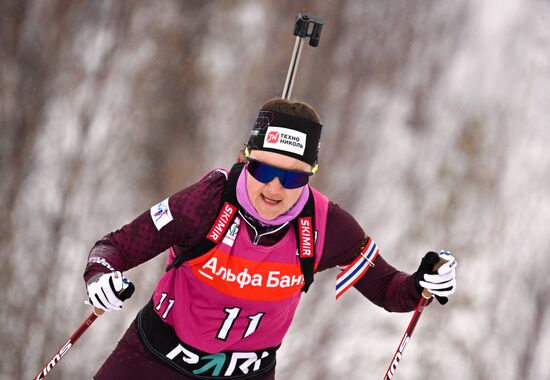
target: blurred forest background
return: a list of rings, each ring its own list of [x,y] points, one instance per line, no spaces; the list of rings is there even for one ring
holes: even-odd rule
[[[298,12],[324,17],[326,23],[319,48],[304,47],[293,96],[311,103],[321,114],[324,125],[320,170],[313,184],[353,214],[380,246],[384,257],[402,271],[413,272],[425,251],[448,248],[459,258],[458,291],[446,307],[433,303],[425,312],[397,372],[396,379],[499,380],[550,379],[550,148],[550,0],[462,0],[176,1],[29,1],[1,0],[0,5],[0,307],[0,380],[31,379],[89,314],[82,274],[89,250],[97,239],[122,225],[167,196],[192,183],[212,167],[229,167],[248,135],[261,103],[281,94],[294,42],[293,21]],[[337,302],[333,299],[336,270],[319,274],[311,291],[305,296],[279,356],[278,379],[381,379],[412,314],[388,314],[352,291]],[[148,298],[163,270],[163,255],[125,274],[138,286],[135,296],[126,303],[125,311],[101,317],[52,372],[50,379],[90,379]]]

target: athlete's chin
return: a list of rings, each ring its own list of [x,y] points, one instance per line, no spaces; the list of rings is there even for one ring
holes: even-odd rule
[[[285,207],[286,206],[282,204],[274,205],[266,205],[261,203],[263,202],[259,202],[259,204],[254,205],[259,215],[264,219],[268,220],[272,220],[276,218],[282,214],[286,211]]]
[[[272,220],[276,218],[280,215],[283,214],[283,210],[279,211],[275,210],[257,210],[259,215],[264,219],[268,220]]]

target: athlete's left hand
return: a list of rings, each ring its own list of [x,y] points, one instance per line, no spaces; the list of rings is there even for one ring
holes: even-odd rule
[[[414,274],[415,283],[420,294],[424,289],[428,290],[431,294],[435,295],[437,300],[442,304],[449,302],[447,297],[455,293],[456,289],[456,274],[455,269],[457,266],[457,260],[453,257],[449,251],[440,251],[440,253],[430,251],[424,256],[418,269]],[[447,261],[436,270],[433,269],[441,259]]]

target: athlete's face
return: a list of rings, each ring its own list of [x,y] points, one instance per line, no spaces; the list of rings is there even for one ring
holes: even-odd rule
[[[252,204],[260,216],[265,219],[270,220],[274,219],[288,210],[296,203],[299,198],[303,188],[289,189],[284,188],[277,177],[265,184],[257,180],[247,172],[247,191]],[[311,172],[312,168],[309,164],[294,158],[271,152],[253,150],[250,154],[250,157],[259,161],[287,170],[295,170]]]

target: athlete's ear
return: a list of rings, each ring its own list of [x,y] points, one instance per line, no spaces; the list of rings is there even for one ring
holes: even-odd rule
[[[238,164],[245,163],[246,161],[246,157],[245,150],[244,148],[240,150],[239,151],[239,152],[236,159],[236,163]]]

